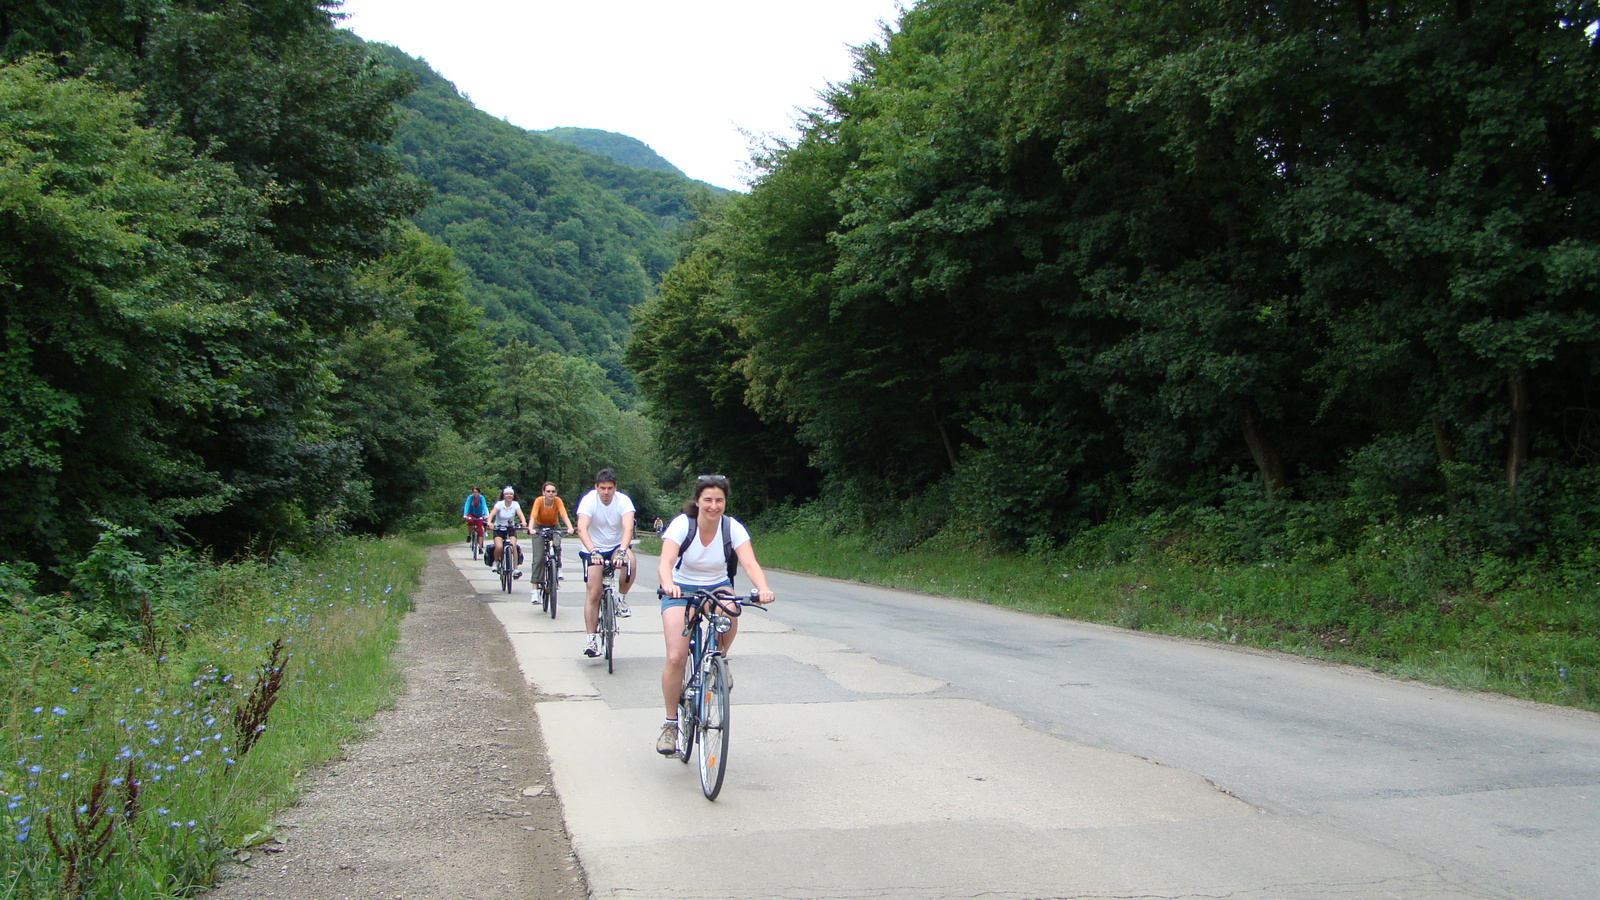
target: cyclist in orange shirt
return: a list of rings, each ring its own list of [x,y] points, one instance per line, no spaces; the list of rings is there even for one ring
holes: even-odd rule
[[[565,525],[566,534],[573,535],[575,530],[562,500],[558,495],[556,484],[548,481],[542,487],[541,496],[531,502],[528,512],[533,532],[531,536],[539,538],[535,548],[535,567],[532,580],[533,590],[533,602],[538,603],[546,549],[546,539],[536,530],[543,528],[555,529],[548,540],[554,543],[558,571],[560,567],[561,534],[557,526],[559,521]]]

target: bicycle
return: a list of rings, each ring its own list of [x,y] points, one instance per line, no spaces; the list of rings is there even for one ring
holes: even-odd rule
[[[606,661],[608,674],[614,673],[614,662],[613,653],[616,632],[617,606],[619,596],[615,587],[617,564],[613,558],[603,562],[602,573],[602,584],[597,629],[603,655]]]
[[[509,536],[502,542],[502,547],[494,562],[494,570],[500,580],[502,589],[509,594],[513,592],[513,585],[516,577],[517,559],[519,549]],[[513,528],[511,534],[526,530],[521,528]]]
[[[766,608],[755,601],[759,592],[753,589],[745,600],[730,595],[699,589],[689,596],[684,632],[689,638],[689,655],[685,663],[683,682],[678,705],[677,757],[687,765],[690,755],[695,755],[703,793],[708,800],[715,800],[723,783],[730,736],[731,689],[725,660],[717,643],[717,636],[730,630],[732,616],[738,616],[743,607]],[[658,598],[667,596],[658,587]]]
[[[472,553],[472,560],[477,562],[483,551],[486,518],[474,516],[468,518],[468,533],[467,540]]]
[[[537,534],[544,542],[543,569],[541,578],[536,586],[541,596],[541,612],[547,612],[553,620],[556,616],[559,575],[557,569],[559,562],[554,536],[558,533],[554,528],[540,528]]]

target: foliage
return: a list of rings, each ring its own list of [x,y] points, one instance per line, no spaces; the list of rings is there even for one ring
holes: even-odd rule
[[[642,414],[617,407],[602,369],[593,362],[551,353],[538,353],[516,341],[494,352],[489,367],[490,387],[486,396],[487,406],[478,429],[477,441],[487,452],[486,466],[493,475],[487,493],[493,499],[502,483],[516,487],[525,507],[545,480],[557,483],[575,520],[576,497],[593,486],[593,475],[604,467],[617,471],[619,487],[635,501],[641,521],[656,514],[653,485],[653,426]]]
[[[632,137],[596,129],[568,127],[543,130],[537,134],[578,147],[591,153],[609,158],[616,162],[629,167],[683,175],[682,171],[658,154],[646,144]]]
[[[466,482],[491,472],[484,449],[491,349],[478,299],[502,344],[508,333],[481,291],[490,268],[542,281],[520,300],[549,311],[572,299],[580,327],[546,316],[545,351],[587,352],[606,366],[605,410],[629,405],[628,382],[617,361],[630,310],[672,258],[669,231],[701,192],[678,175],[641,172],[486,119],[422,64],[334,29],[331,7],[316,0],[91,0],[81,4],[7,5],[0,22],[0,270],[0,439],[0,555],[53,591],[82,580],[81,561],[112,551],[151,561],[173,546],[208,547],[222,555],[305,547],[352,529],[375,532],[437,516]],[[513,453],[539,456],[541,468],[591,469],[599,457],[651,477],[654,460],[639,448],[647,427],[633,415],[599,425],[604,408],[586,406],[571,417],[576,436],[538,422],[540,446]],[[498,220],[484,219],[473,185],[538,232],[540,260],[476,254],[474,246],[517,247]],[[403,170],[418,167],[443,188],[438,241],[403,220],[422,209],[428,187]],[[441,125],[398,107],[420,78],[428,85],[416,102],[444,117]],[[111,628],[137,619],[124,608],[101,610]],[[385,147],[395,140],[410,148],[406,160]],[[519,459],[506,473],[533,471]],[[508,388],[536,395],[545,385]]]
[[[756,513],[778,503],[808,496],[817,484],[807,465],[807,455],[788,421],[753,410],[747,398],[748,382],[745,373],[748,357],[741,347],[732,305],[720,301],[717,289],[724,261],[711,242],[703,241],[670,271],[659,294],[634,311],[636,337],[628,344],[626,360],[650,406],[650,415],[660,428],[660,447],[673,470],[666,472],[663,485],[672,490],[700,473],[725,473],[736,487],[743,508]]]
[[[1565,558],[1594,540],[1594,526],[1571,528],[1555,493],[1591,481],[1600,386],[1599,223],[1592,189],[1600,167],[1600,61],[1589,24],[1600,18],[1592,4],[1498,2],[1380,7],[1307,4],[928,0],[905,13],[896,31],[859,51],[858,77],[830,92],[794,142],[771,147],[754,188],[705,226],[638,323],[633,362],[679,457],[742,461],[750,454],[709,416],[697,419],[672,397],[690,397],[749,435],[782,422],[806,453],[824,495],[852,491],[896,503],[932,490],[1006,547],[1058,545],[1118,515],[1163,513],[1232,541],[1226,552],[1239,559],[1291,555],[1302,542],[1337,551],[1362,545],[1368,529],[1438,515],[1462,546],[1501,558]],[[713,351],[714,394],[688,392],[694,366],[664,355],[674,342]]]
[[[393,143],[407,170],[434,188],[436,202],[414,218],[420,229],[450,248],[465,271],[463,287],[471,303],[483,309],[496,343],[518,340],[538,350],[576,355],[601,364],[623,403],[633,389],[619,358],[629,329],[629,311],[650,293],[674,258],[674,231],[695,218],[697,205],[706,203],[714,190],[676,173],[631,167],[556,139],[527,132],[480,111],[423,62],[385,45],[369,44],[372,55],[415,78],[420,86],[404,103],[406,111]]]
[[[274,310],[217,274],[227,248],[251,242],[262,208],[223,165],[187,153],[185,141],[168,132],[140,127],[132,99],[78,79],[62,78],[35,59],[0,69],[0,311],[5,329],[0,354],[6,388],[0,403],[0,556],[55,561],[51,549],[63,545],[87,548],[98,528],[88,518],[96,514],[161,536],[179,530],[182,517],[218,509],[234,498],[234,490],[207,462],[191,434],[211,421],[242,414],[252,405],[243,384],[259,373],[264,362],[243,356],[235,343],[252,328],[273,328]]]
[[[136,529],[146,554],[185,539],[232,552],[258,538],[275,542],[334,532],[371,503],[360,443],[327,402],[335,380],[329,348],[378,317],[379,297],[355,285],[356,269],[389,249],[400,217],[416,209],[423,195],[382,149],[408,82],[337,39],[327,10],[313,0],[277,0],[255,4],[101,1],[63,7],[33,6],[0,19],[8,59],[21,61],[4,67],[5,254],[3,258],[6,386],[0,426],[16,433],[15,453],[0,462],[0,502],[9,507],[0,547],[8,558],[32,558],[53,585],[71,576],[60,560],[88,550],[98,533],[91,516]],[[36,50],[53,54],[51,65],[21,55]]]
[[[238,847],[295,797],[297,771],[337,757],[362,720],[391,698],[401,683],[390,656],[408,592],[424,561],[415,545],[347,541],[301,563],[284,556],[277,565],[203,565],[181,560],[153,565],[109,551],[93,566],[96,589],[145,590],[158,597],[204,596],[208,602],[190,605],[157,603],[148,627],[160,637],[153,648],[137,635],[120,640],[99,633],[93,608],[70,598],[16,591],[0,609],[0,676],[9,687],[0,709],[0,741],[8,755],[0,779],[8,803],[0,815],[0,894],[9,897],[163,898],[189,896],[212,881],[225,850]],[[233,723],[245,711],[248,738]]]

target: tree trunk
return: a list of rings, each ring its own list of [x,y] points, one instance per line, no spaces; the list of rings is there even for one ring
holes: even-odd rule
[[[934,422],[942,441],[952,472],[958,470],[958,461],[956,452],[943,421],[937,410],[937,404],[930,400],[930,409],[933,414]]]
[[[1441,464],[1457,462],[1449,435],[1445,425],[1442,421],[1436,419],[1432,422],[1437,453]]]
[[[1442,420],[1435,418],[1432,422],[1437,453],[1441,468],[1457,461],[1452,442],[1446,425]],[[1459,492],[1446,474],[1447,492],[1448,501],[1453,509],[1456,505],[1459,497]]]
[[[1236,403],[1244,437],[1265,484],[1268,500],[1275,500],[1287,483],[1284,465],[1263,429],[1259,410],[1250,399],[1241,399]]]
[[[1369,31],[1371,22],[1369,6],[1367,0],[1356,0],[1355,4],[1357,15],[1358,33],[1363,36]]]
[[[1520,373],[1509,380],[1510,406],[1509,444],[1507,453],[1506,470],[1508,487],[1515,492],[1521,471],[1528,459],[1528,419],[1531,406],[1525,377]]]

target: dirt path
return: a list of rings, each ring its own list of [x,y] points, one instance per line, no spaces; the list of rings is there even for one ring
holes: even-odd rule
[[[317,773],[303,800],[278,818],[276,853],[259,848],[241,865],[230,865],[220,888],[205,895],[209,900],[376,900],[437,898],[574,900],[588,896],[551,785],[548,761],[531,711],[534,698],[519,671],[500,625],[480,603],[441,547],[433,547],[415,599],[417,608],[402,623],[399,655],[408,683],[395,708],[375,716],[372,735],[349,749],[347,758]]]

